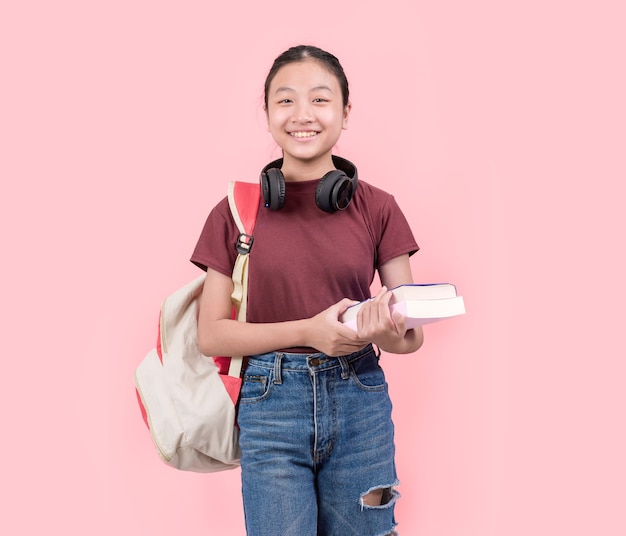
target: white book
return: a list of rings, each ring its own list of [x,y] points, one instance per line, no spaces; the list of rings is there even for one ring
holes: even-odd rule
[[[434,322],[440,320],[464,314],[466,312],[463,297],[457,295],[456,287],[449,283],[440,283],[436,284],[412,284],[402,285],[391,290],[390,309],[399,311],[405,318],[408,329]],[[355,330],[357,329],[357,316],[360,309],[367,300],[348,308],[340,318],[343,323]]]

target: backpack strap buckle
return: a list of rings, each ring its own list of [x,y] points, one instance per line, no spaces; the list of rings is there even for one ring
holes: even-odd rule
[[[245,233],[241,233],[238,238],[236,246],[237,251],[241,255],[245,255],[249,254],[252,248],[254,240],[253,236]]]

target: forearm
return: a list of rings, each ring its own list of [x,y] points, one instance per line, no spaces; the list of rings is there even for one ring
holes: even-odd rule
[[[205,355],[252,355],[275,351],[282,348],[303,347],[310,347],[331,356],[348,355],[364,347],[368,341],[359,337],[355,331],[341,323],[338,318],[348,306],[354,304],[352,300],[344,299],[311,318],[284,322],[259,324],[242,322],[223,318],[200,321],[198,328],[198,341],[200,349]]]
[[[397,341],[386,343],[381,343],[380,349],[388,353],[401,354],[406,354],[415,352],[422,346],[424,338],[422,327],[418,327],[406,331],[404,338]]]
[[[278,349],[302,346],[307,346],[307,321],[303,320],[275,323],[250,323],[227,319],[220,319],[209,323],[199,328],[198,343],[201,352],[206,355],[241,355],[245,356],[259,354],[274,351]]]

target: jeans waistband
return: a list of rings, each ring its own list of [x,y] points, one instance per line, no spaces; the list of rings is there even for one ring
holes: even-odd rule
[[[280,382],[281,371],[289,370],[289,371],[314,373],[341,367],[342,371],[342,377],[346,379],[349,375],[349,364],[353,361],[360,359],[370,354],[374,357],[378,357],[381,354],[376,352],[371,344],[360,350],[348,355],[335,357],[327,355],[323,353],[303,353],[273,352],[251,356],[248,359],[248,365],[253,365],[265,368],[274,368],[279,384]]]

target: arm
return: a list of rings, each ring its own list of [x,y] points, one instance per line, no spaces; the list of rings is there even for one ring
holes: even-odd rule
[[[387,290],[403,284],[408,284],[413,282],[408,255],[403,255],[390,260],[379,268],[379,275],[383,286],[378,294],[361,308],[357,317],[358,333],[359,337],[370,341],[383,350],[392,353],[411,353],[420,348],[423,342],[423,332],[421,326],[407,331],[405,321],[401,314],[395,312],[390,314],[389,303],[392,294]]]
[[[338,317],[347,307],[355,302],[345,299],[309,319],[276,323],[253,323],[241,322],[231,319],[232,308],[230,296],[233,288],[232,280],[227,276],[209,268],[206,277],[200,307],[198,322],[198,343],[201,352],[206,355],[253,355],[291,347],[312,347],[329,355],[344,355],[357,351],[368,343],[363,340],[352,330],[339,322]]]

